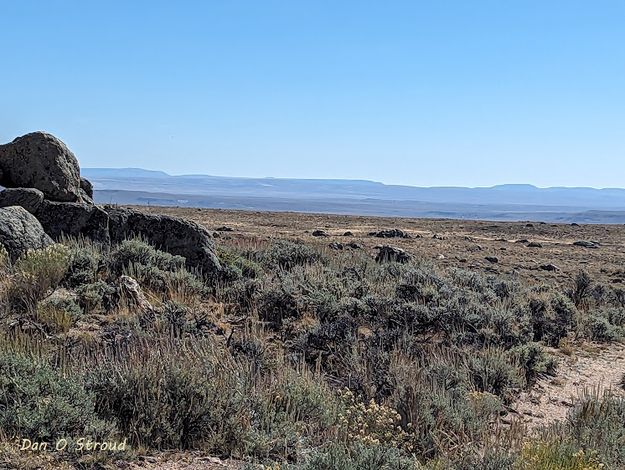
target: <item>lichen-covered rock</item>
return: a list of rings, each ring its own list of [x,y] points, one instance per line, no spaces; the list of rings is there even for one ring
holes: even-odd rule
[[[52,239],[45,233],[41,225],[36,218],[22,207],[13,206],[11,207],[0,208],[0,243],[6,250],[11,260],[14,261],[29,250],[39,249],[44,248],[54,243]]]
[[[44,200],[35,215],[40,222],[46,232],[54,239],[58,239],[63,236],[71,236],[75,237],[82,236],[103,243],[110,243],[109,230],[109,215],[101,208],[91,204],[77,202],[73,203],[50,201]]]
[[[0,186],[12,188],[35,188],[41,191],[47,199],[58,201],[72,202],[78,200],[80,195],[80,172],[77,159],[64,143],[50,134],[42,132],[34,132],[17,138],[8,144],[0,145]]]
[[[34,214],[38,209],[44,200],[44,196],[42,192],[33,188],[8,188],[0,192],[0,207],[21,206],[29,212]]]
[[[205,275],[214,275],[221,271],[219,260],[215,253],[213,241],[209,232],[201,226],[193,222],[170,216],[147,214],[135,210],[113,207],[104,207],[110,218],[109,227],[111,242],[120,242],[130,237],[137,236],[141,237],[156,248],[185,258],[187,266],[198,269]]]

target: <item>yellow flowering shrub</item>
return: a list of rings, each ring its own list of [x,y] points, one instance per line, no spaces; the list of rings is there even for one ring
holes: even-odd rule
[[[359,441],[365,444],[374,445],[381,444],[387,446],[402,448],[411,451],[410,434],[401,427],[401,415],[394,409],[385,405],[377,404],[373,399],[367,404],[359,401],[350,390],[341,390],[338,395],[343,406],[338,416],[339,432],[343,438],[350,442]],[[409,430],[411,425],[407,424]]]

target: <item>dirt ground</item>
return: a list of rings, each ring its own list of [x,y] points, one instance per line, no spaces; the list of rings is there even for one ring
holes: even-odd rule
[[[393,218],[275,212],[255,212],[230,210],[148,207],[139,207],[144,211],[178,216],[198,222],[211,231],[224,226],[232,228],[233,232],[218,232],[221,237],[270,239],[275,238],[301,239],[309,243],[327,245],[332,242],[344,243],[354,241],[373,254],[373,246],[387,244],[397,246],[418,257],[426,258],[441,266],[454,266],[502,275],[512,275],[530,283],[555,282],[567,285],[580,270],[586,270],[594,281],[625,285],[625,225],[587,225],[547,224],[535,222],[495,222],[460,220]],[[369,232],[396,227],[412,235],[409,239],[396,238],[385,239],[368,236]],[[572,245],[577,241],[598,241],[598,248],[588,248]],[[324,230],[330,237],[312,237],[313,230]],[[540,268],[551,263],[558,271],[548,271]],[[497,257],[497,263],[487,261],[485,257]],[[536,242],[542,246],[530,247],[528,242]],[[346,231],[352,232],[353,236],[343,236]]]

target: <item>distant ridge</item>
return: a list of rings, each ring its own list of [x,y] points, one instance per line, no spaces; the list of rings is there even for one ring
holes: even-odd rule
[[[227,177],[203,175],[170,175],[164,172],[137,168],[83,168],[82,174],[93,182],[97,200],[104,203],[133,204],[145,203],[197,207],[244,208],[255,210],[293,210],[358,214],[393,215],[420,217],[486,218],[496,220],[550,220],[588,222],[625,223],[625,189],[611,188],[606,189],[557,187],[540,188],[530,184],[503,184],[490,187],[417,187],[385,184],[366,180]]]

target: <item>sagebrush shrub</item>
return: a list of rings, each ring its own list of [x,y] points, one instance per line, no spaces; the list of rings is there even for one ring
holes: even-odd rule
[[[43,362],[11,353],[0,353],[0,428],[4,434],[21,438],[28,438],[34,441],[41,440],[54,441],[58,438],[80,436],[104,437],[111,432],[111,426],[99,419],[94,410],[93,396],[84,389],[80,379],[63,375]]]
[[[315,263],[322,259],[321,254],[313,248],[303,244],[282,240],[273,243],[265,252],[261,254],[260,261],[266,266],[271,269],[282,268],[280,269],[289,270],[299,265],[303,265]]]
[[[13,278],[8,295],[12,305],[19,309],[32,310],[36,308],[37,303],[59,285],[68,268],[70,258],[68,249],[64,245],[56,244],[43,249],[29,251],[15,262],[13,268]]]

